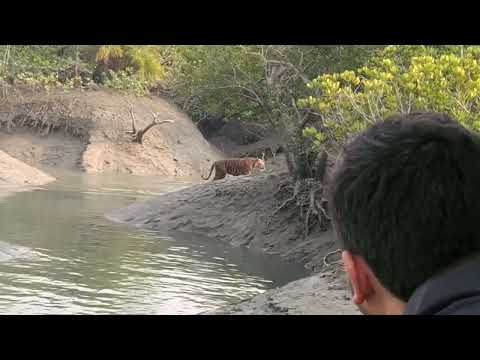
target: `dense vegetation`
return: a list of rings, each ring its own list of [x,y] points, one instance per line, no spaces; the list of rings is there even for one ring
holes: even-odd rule
[[[329,74],[323,74],[306,85],[320,95],[307,97],[299,101],[299,105],[314,109],[318,114],[317,127],[305,128],[304,134],[314,139],[315,145],[321,147],[330,143],[341,143],[348,137],[393,113],[406,113],[414,111],[436,111],[449,113],[466,126],[475,130],[480,130],[480,46],[450,46],[436,47],[414,46],[389,46],[363,66],[358,69]]]

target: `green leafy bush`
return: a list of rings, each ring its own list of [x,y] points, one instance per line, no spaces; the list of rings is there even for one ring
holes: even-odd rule
[[[2,45],[0,49],[0,78],[12,82],[18,82],[41,87],[45,89],[60,88],[68,89],[89,87],[94,81],[93,75],[99,66],[106,66],[107,75],[108,79],[103,83],[104,86],[139,95],[147,94],[148,90],[166,77],[166,71],[163,65],[164,50],[171,47],[144,45],[106,45],[102,46],[86,45],[56,45],[52,46],[40,45]],[[120,66],[110,66],[112,62],[116,63]]]
[[[129,69],[129,72],[134,73],[137,78],[151,85],[156,82],[164,79],[166,72],[165,68],[162,63],[163,58],[160,46],[144,45],[104,45],[99,47],[96,57],[96,61],[106,64],[112,70],[125,70]]]
[[[132,73],[131,69],[127,69],[116,72],[109,69],[109,77],[105,81],[104,85],[109,88],[111,88],[123,92],[133,94],[137,96],[143,96],[148,94],[148,88],[146,82],[142,79],[136,75]]]
[[[335,141],[340,141],[393,113],[407,113],[415,111],[435,111],[449,113],[466,126],[475,130],[480,130],[480,47],[443,46],[434,48],[422,46],[388,46],[365,66],[353,71],[322,75],[309,82],[308,87],[317,92],[317,96],[312,95],[299,101],[299,106],[312,108],[318,112],[326,132],[333,136]],[[306,135],[313,136],[313,129]]]

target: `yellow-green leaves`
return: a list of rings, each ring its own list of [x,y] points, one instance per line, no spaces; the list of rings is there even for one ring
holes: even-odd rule
[[[312,141],[313,147],[317,150],[321,149],[322,146],[326,139],[325,135],[313,127],[308,127],[304,129],[303,130],[303,136],[304,136]]]
[[[162,58],[159,46],[145,45],[104,45],[99,47],[96,56],[96,60],[107,64],[111,61],[116,61],[121,63],[123,65],[119,68],[124,71],[128,66],[134,70],[136,76],[148,82],[154,83],[165,76],[165,69],[162,64]]]
[[[310,89],[319,91],[320,96],[306,98],[299,101],[299,105],[312,108],[320,113],[325,126],[334,132],[339,141],[349,134],[358,132],[370,124],[393,113],[423,110],[446,112],[450,113],[466,126],[480,131],[479,113],[480,109],[480,47],[440,46],[436,47],[414,46],[387,46],[380,55],[356,71],[347,71],[335,74],[325,74],[311,81],[308,85]]]
[[[98,48],[98,50],[96,54],[96,61],[103,62],[107,62],[112,59],[119,59],[123,57],[124,53],[124,49],[125,45],[103,45]]]

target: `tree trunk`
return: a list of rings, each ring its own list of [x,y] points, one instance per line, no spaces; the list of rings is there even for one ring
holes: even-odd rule
[[[291,148],[291,144],[287,144],[283,145],[284,150],[286,162],[288,170],[291,176],[296,180],[296,176],[297,172],[295,157],[293,149]]]
[[[314,178],[319,181],[323,183],[324,181],[327,169],[328,161],[328,153],[325,151],[321,151],[323,152],[319,153],[316,159],[314,169]]]

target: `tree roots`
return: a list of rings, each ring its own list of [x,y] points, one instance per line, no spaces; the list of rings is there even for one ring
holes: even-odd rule
[[[271,222],[278,213],[283,210],[292,211],[298,211],[298,216],[303,224],[303,229],[302,233],[304,238],[308,236],[314,227],[317,227],[321,232],[327,229],[330,219],[327,214],[326,207],[327,201],[324,197],[324,186],[320,181],[312,179],[297,180],[293,185],[289,180],[280,184],[274,196],[283,200],[277,208],[272,213],[267,220],[266,231],[268,234]]]

